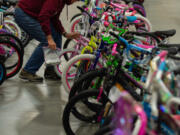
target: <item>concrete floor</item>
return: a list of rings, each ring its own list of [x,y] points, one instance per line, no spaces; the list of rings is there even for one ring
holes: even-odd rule
[[[61,82],[55,81],[45,81],[39,84],[35,83],[24,82],[19,79],[17,75],[15,77],[8,80],[0,87],[0,135],[65,135],[62,125],[62,121],[61,119],[63,111],[64,106],[67,101],[67,94],[64,90]],[[180,15],[179,17],[180,10],[179,6],[180,4],[180,0],[146,0],[145,5],[149,18],[153,26],[153,30],[162,30],[169,29],[173,28],[177,30],[177,34],[171,39],[171,43],[180,43],[179,36],[180,38]],[[24,64],[31,54],[32,50],[35,48],[36,44],[33,42],[28,45],[25,51]],[[70,29],[66,17],[66,7],[61,15],[61,19],[66,30]],[[76,13],[78,12],[74,5],[69,8],[69,19]],[[38,73],[38,74],[43,76],[44,64]],[[86,131],[86,135],[90,135]],[[79,5],[80,3],[75,4]]]

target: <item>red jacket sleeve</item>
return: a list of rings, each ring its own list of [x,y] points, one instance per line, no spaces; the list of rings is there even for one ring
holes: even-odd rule
[[[65,30],[60,20],[59,19],[60,13],[57,14],[57,15],[52,18],[52,22],[58,32],[62,33],[66,31]]]
[[[58,14],[59,16],[58,10],[60,10],[59,7],[61,0],[46,0],[44,3],[39,15],[38,19],[41,25],[42,29],[45,33],[47,35],[51,34],[50,24],[50,20],[54,21],[53,22],[53,26],[54,24],[56,28],[57,29],[63,32],[64,29],[60,21],[59,22],[59,18]]]

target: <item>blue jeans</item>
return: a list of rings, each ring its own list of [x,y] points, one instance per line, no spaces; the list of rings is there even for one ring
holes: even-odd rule
[[[48,44],[45,33],[42,31],[40,23],[38,21],[27,14],[20,8],[16,8],[15,11],[15,20],[20,27],[26,32],[29,34],[32,39],[35,39],[41,43],[36,47],[36,48],[29,59],[24,68],[24,70],[30,73],[34,74],[37,72],[44,62],[44,55],[42,47],[44,46],[48,46]],[[62,35],[56,31],[56,30],[52,24],[51,22],[51,28],[52,36],[58,48],[61,48],[62,40]]]

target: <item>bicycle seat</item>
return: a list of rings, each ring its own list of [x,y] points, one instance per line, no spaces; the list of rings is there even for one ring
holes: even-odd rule
[[[162,47],[175,47],[180,48],[180,44],[160,44],[157,46]]]
[[[176,30],[174,29],[170,29],[172,30],[160,31],[155,31],[154,34],[158,36],[164,36],[168,37],[172,36],[176,34]]]

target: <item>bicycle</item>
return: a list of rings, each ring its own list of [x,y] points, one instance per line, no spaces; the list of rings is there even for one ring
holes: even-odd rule
[[[98,90],[83,90],[82,92],[75,96],[70,100],[65,108],[63,115],[63,123],[65,130],[68,135],[74,135],[74,132],[69,121],[70,114],[71,112],[79,119],[86,122],[95,124],[96,123],[101,121],[102,115],[104,113],[106,113],[106,109],[105,108],[107,104],[108,100],[111,104],[112,103],[116,102],[117,97],[119,97],[122,93],[122,91],[126,90],[122,85],[122,81],[126,79],[123,79],[121,80],[117,79],[118,83],[112,83],[109,85],[112,85],[110,90],[109,94],[106,93],[106,89],[102,92],[101,92]],[[82,102],[85,107],[83,107],[83,110],[87,110],[87,112],[86,113],[82,115],[82,111],[81,113],[76,113],[80,111],[79,104],[78,106],[76,106],[74,105],[80,103],[78,102]],[[116,86],[119,90],[112,88],[115,84],[117,85]],[[120,94],[118,94],[113,90],[117,91],[121,90]],[[161,119],[161,123],[162,125],[163,119]],[[108,98],[106,97],[107,98],[104,97],[108,95]],[[129,85],[124,85],[124,86],[128,86]],[[122,74],[121,77],[123,77]],[[103,102],[107,101],[106,102],[106,103]],[[88,113],[91,112],[93,113]],[[109,81],[108,83],[110,83]],[[106,82],[105,84],[107,84]],[[102,97],[102,101],[101,99]],[[154,101],[153,99],[152,101]],[[99,109],[98,107],[99,105]],[[115,96],[112,96],[113,95]],[[102,111],[103,110],[105,111]],[[177,125],[176,126],[177,128]]]
[[[7,72],[6,77],[7,79],[11,77],[12,77],[18,73],[22,66],[23,62],[23,53],[22,55],[21,51],[18,46],[14,43],[13,42],[1,39],[0,42],[0,48],[2,55],[1,53],[2,57],[2,62],[4,63],[5,67],[10,67],[12,68],[7,68]]]
[[[125,51],[124,51],[126,55],[128,60],[133,61],[134,61],[135,64],[144,64],[148,62],[150,60],[151,56],[151,51],[146,49],[142,49],[148,47],[146,46],[141,45],[141,47],[139,47],[135,45],[131,45],[124,39],[116,35],[115,37],[120,39],[119,40],[122,42],[121,44],[123,43],[125,47]],[[64,88],[68,91],[72,88],[71,87],[68,81],[68,76],[67,78],[68,72],[69,72],[71,67],[78,61],[88,60],[89,61],[94,61],[94,64],[90,66],[92,67],[89,69],[95,69],[96,65],[97,64],[99,59],[100,59],[101,50],[103,50],[105,44],[102,41],[99,47],[99,48],[95,54],[96,55],[90,54],[78,55],[74,57],[70,60],[67,63],[63,70],[62,79],[63,84]],[[135,50],[134,49],[137,51],[138,51],[142,52],[147,53],[147,55],[144,56],[146,57],[143,61],[143,56],[142,58],[138,58],[138,54],[135,59],[135,57],[130,57],[132,56],[131,54],[131,50]],[[149,48],[153,48],[155,46],[149,46]],[[137,53],[133,54],[136,55],[136,54]],[[141,48],[142,47],[144,48]],[[148,54],[149,53],[149,56]]]

